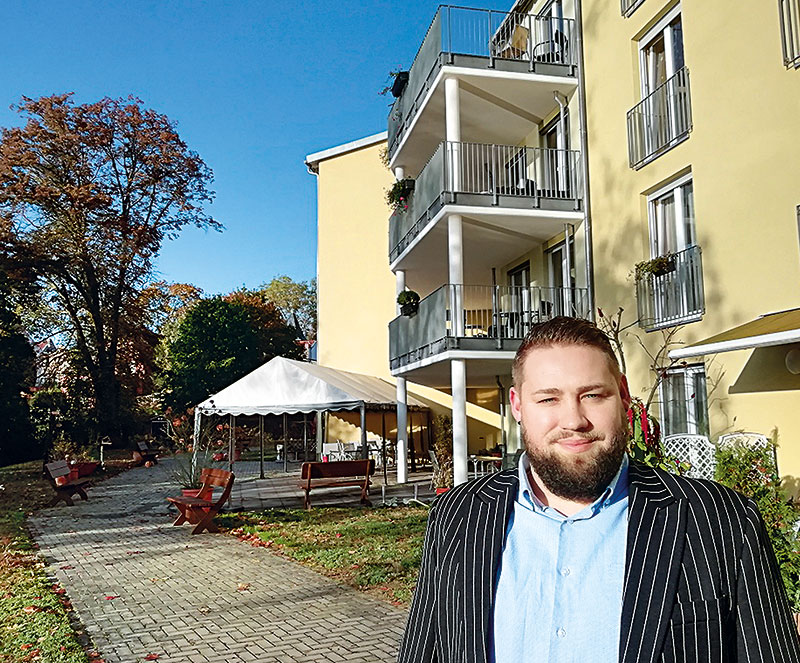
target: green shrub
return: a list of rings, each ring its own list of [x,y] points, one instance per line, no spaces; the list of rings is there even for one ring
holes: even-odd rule
[[[788,499],[776,470],[774,450],[777,436],[777,431],[767,447],[750,447],[742,445],[732,445],[717,449],[716,480],[721,483],[754,500],[764,520],[780,569],[785,588],[793,611],[800,612],[800,539],[797,528],[800,517],[800,510]]]

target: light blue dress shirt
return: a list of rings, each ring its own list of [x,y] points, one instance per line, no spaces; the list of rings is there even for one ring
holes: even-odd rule
[[[628,458],[624,458],[618,473],[598,500],[569,518],[541,503],[533,493],[527,477],[528,459],[523,453],[519,466],[520,486],[508,526],[497,579],[496,597],[493,614],[493,637],[489,649],[493,663],[519,663],[525,661],[541,663],[617,663],[625,563],[628,510]]]

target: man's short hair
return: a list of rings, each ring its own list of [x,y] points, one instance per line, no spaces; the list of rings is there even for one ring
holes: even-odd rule
[[[619,363],[608,336],[592,322],[582,319],[563,316],[558,316],[549,320],[534,324],[525,336],[516,353],[512,366],[512,375],[513,385],[518,388],[522,384],[524,362],[531,350],[555,346],[576,345],[594,347],[606,354],[616,375],[621,373]]]

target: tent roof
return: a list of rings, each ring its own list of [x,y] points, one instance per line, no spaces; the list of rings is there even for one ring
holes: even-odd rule
[[[393,405],[396,401],[396,386],[378,377],[357,374],[281,357],[276,357],[204,401],[197,406],[197,410],[205,414],[222,414],[245,415],[294,413],[330,410],[357,409],[364,403],[367,407]],[[421,401],[408,397],[408,407],[426,407]]]
[[[674,350],[669,353],[669,357],[673,359],[680,359],[723,352],[746,349],[788,344],[800,341],[800,309],[792,309],[785,311],[768,314],[683,348]]]

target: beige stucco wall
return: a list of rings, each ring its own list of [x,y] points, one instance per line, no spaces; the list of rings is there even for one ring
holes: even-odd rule
[[[702,321],[685,326],[677,337],[688,344],[767,313],[799,306],[800,260],[795,207],[800,203],[800,71],[787,71],[782,64],[777,2],[754,3],[690,0],[682,4],[685,59],[690,72],[693,129],[689,139],[636,172],[628,167],[626,112],[640,100],[637,38],[673,4],[647,0],[627,20],[620,15],[619,4],[598,0],[584,0],[588,128],[597,304],[610,312],[623,305],[628,323],[635,320],[636,305],[630,272],[636,262],[649,257],[646,193],[690,168],[693,179],[698,242],[702,248],[706,311]],[[741,351],[706,359],[712,437],[731,430],[745,429],[768,434],[776,426],[781,438],[779,461],[782,473],[800,477],[800,391],[733,394],[729,392],[751,352]],[[654,349],[659,333],[646,334],[634,326],[625,344],[633,392],[642,395],[653,381],[646,356],[632,336],[634,332]]]

